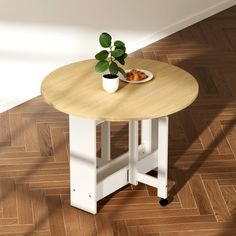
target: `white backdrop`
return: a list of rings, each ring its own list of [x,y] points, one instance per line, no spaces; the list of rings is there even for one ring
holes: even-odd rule
[[[40,94],[40,84],[43,78],[51,71],[64,64],[93,57],[100,48],[98,41],[99,34],[104,31],[110,33],[114,38],[123,40],[127,46],[128,52],[134,51],[153,42],[220,11],[225,9],[235,4],[236,0],[118,0],[102,0],[98,1],[94,0],[0,0],[0,112],[9,109],[14,106],[30,99]]]

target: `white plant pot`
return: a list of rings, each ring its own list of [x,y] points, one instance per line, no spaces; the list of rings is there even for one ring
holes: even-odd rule
[[[103,89],[108,93],[113,93],[117,91],[119,87],[119,77],[117,75],[113,75],[107,74],[105,75],[103,75],[102,81]]]

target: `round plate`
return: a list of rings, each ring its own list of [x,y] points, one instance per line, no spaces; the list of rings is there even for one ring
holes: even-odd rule
[[[149,81],[153,79],[153,74],[149,71],[141,69],[134,69],[142,72],[144,72],[148,77],[146,79],[138,81],[132,81],[128,80],[125,78],[124,77],[121,73],[119,76],[120,80],[125,81],[123,82],[134,83],[143,83]],[[129,70],[125,70],[126,73],[130,72],[132,69],[127,69]]]

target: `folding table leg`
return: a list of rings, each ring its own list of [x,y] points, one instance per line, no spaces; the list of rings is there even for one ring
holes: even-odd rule
[[[168,171],[168,117],[160,117],[162,118],[158,118],[158,177],[160,185],[158,189],[158,196],[164,199],[167,199],[167,191]]]
[[[135,185],[139,184],[138,183],[137,181],[137,177],[138,167],[137,169],[138,163],[138,121],[129,121],[129,183]]]
[[[93,120],[83,119],[79,117],[70,115],[69,119],[70,139],[70,187],[71,205],[73,206],[95,214],[97,213],[97,204],[96,187],[97,183],[96,164],[96,121]]]
[[[145,154],[149,154],[150,152],[155,151],[158,147],[158,119],[149,119],[145,120],[142,120],[141,123],[141,142],[142,146],[144,149]],[[157,166],[154,166],[153,169],[155,169],[157,172]]]
[[[152,120],[148,119],[149,120],[142,120],[141,123],[141,144],[144,150],[145,154],[147,154],[151,152],[152,146]]]

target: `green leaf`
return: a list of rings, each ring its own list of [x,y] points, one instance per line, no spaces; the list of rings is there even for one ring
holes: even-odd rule
[[[122,65],[126,64],[125,63],[124,57],[124,53],[121,57],[117,57],[116,60]]]
[[[115,47],[115,49],[120,49],[124,51],[125,53],[126,51],[126,47],[122,46],[123,47]]]
[[[109,66],[109,62],[105,60],[101,60],[103,61],[100,61],[96,64],[95,69],[97,72],[103,72],[107,70]]]
[[[122,41],[118,40],[117,39],[114,43],[114,46],[119,47],[124,47],[125,45]]]
[[[124,53],[121,57],[117,57],[116,59],[121,65],[125,65],[125,58],[127,57],[127,53]]]
[[[109,70],[111,74],[116,75],[118,72],[118,67],[116,63],[114,62],[112,62],[109,67]]]
[[[118,71],[125,77],[126,77],[126,72],[120,67],[118,67]]]
[[[101,51],[95,55],[95,57],[96,59],[101,61],[106,59],[108,57],[109,53],[107,50],[103,50]]]
[[[105,48],[107,48],[111,46],[111,42],[112,38],[109,34],[104,32],[104,33],[101,34],[99,38],[100,45]]]
[[[121,49],[116,49],[113,51],[111,51],[111,55],[116,58],[122,56],[124,53],[125,52]]]

